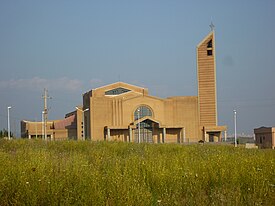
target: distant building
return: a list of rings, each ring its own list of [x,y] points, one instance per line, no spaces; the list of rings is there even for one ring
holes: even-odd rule
[[[262,127],[254,129],[255,138],[255,142],[258,147],[261,148],[270,148],[274,149],[275,147],[275,127]]]
[[[74,111],[71,116],[66,117],[65,120],[53,121],[47,130],[53,139],[60,139],[63,134],[65,138],[72,138],[75,134],[80,139],[102,140],[136,142],[165,143],[172,143],[195,142],[202,140],[208,142],[216,142],[221,141],[222,133],[226,131],[226,126],[218,126],[217,113],[216,79],[215,42],[214,30],[212,31],[197,45],[197,66],[198,88],[198,96],[179,96],[175,97],[161,98],[149,95],[148,89],[129,84],[123,82],[119,82],[93,89],[83,94],[83,108]],[[22,134],[27,134],[33,137],[34,133],[34,127],[31,122],[27,122],[28,127],[23,127]]]

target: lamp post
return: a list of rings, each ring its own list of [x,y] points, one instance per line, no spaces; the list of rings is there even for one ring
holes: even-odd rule
[[[35,118],[35,128],[36,136],[35,134],[37,140],[37,120]]]
[[[9,106],[7,107],[8,111],[8,139],[10,140],[11,139],[10,130],[10,112],[11,106]]]
[[[237,118],[237,111],[235,110],[233,110],[234,114],[234,132],[235,130],[234,135],[234,144],[236,148],[237,146],[237,127],[236,129],[237,125],[237,120],[236,122]]]
[[[87,108],[84,110],[77,107],[74,107],[81,112],[82,112],[82,116],[83,128],[83,139],[81,140],[85,140],[86,139],[85,136],[85,124],[84,117],[84,113],[90,109],[88,108]]]
[[[139,122],[140,116],[140,109],[139,107],[137,111],[138,112],[137,116],[138,114],[138,122],[139,120],[138,125],[138,143],[142,142],[141,141],[140,136],[140,120]]]

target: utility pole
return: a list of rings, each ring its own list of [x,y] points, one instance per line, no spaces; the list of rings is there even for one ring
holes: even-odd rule
[[[44,133],[45,135],[44,128],[44,111],[42,111],[42,125],[41,123],[42,128],[40,129],[42,129],[42,133],[41,137],[43,140]]]
[[[43,118],[44,122],[43,120],[44,126],[43,124],[44,130],[44,139],[47,140],[47,123],[48,115],[47,100],[52,98],[50,96],[49,98],[48,91],[45,87],[44,89],[44,95],[43,93],[42,97],[44,100],[44,109],[42,113],[43,114]]]

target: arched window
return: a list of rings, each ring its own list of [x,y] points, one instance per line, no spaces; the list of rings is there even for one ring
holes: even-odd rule
[[[146,119],[141,122],[137,123],[136,126],[135,132],[134,134],[135,142],[148,142],[153,143],[153,128],[152,121],[147,119]],[[142,118],[147,116],[152,117],[152,111],[148,106],[144,105],[142,105],[137,108],[134,113],[134,119],[135,121]]]
[[[137,108],[134,113],[134,120],[137,120],[142,118],[146,116],[148,116],[152,117],[152,113],[151,109],[147,106],[141,106]]]

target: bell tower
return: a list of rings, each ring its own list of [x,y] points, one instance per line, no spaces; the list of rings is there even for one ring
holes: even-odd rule
[[[213,28],[212,31],[198,44],[197,49],[197,70],[198,86],[199,120],[201,126],[217,126],[217,105],[216,100],[217,102],[216,91],[216,69],[215,46],[215,36]]]
[[[197,68],[198,90],[198,100],[199,120],[200,130],[202,135],[201,137],[203,141],[210,142],[217,142],[222,140],[222,132],[225,131],[225,140],[226,138],[226,134],[227,126],[218,126],[217,113],[217,105],[216,82],[216,62],[215,41],[215,37],[214,26],[211,22],[211,30],[209,34],[197,45]]]

